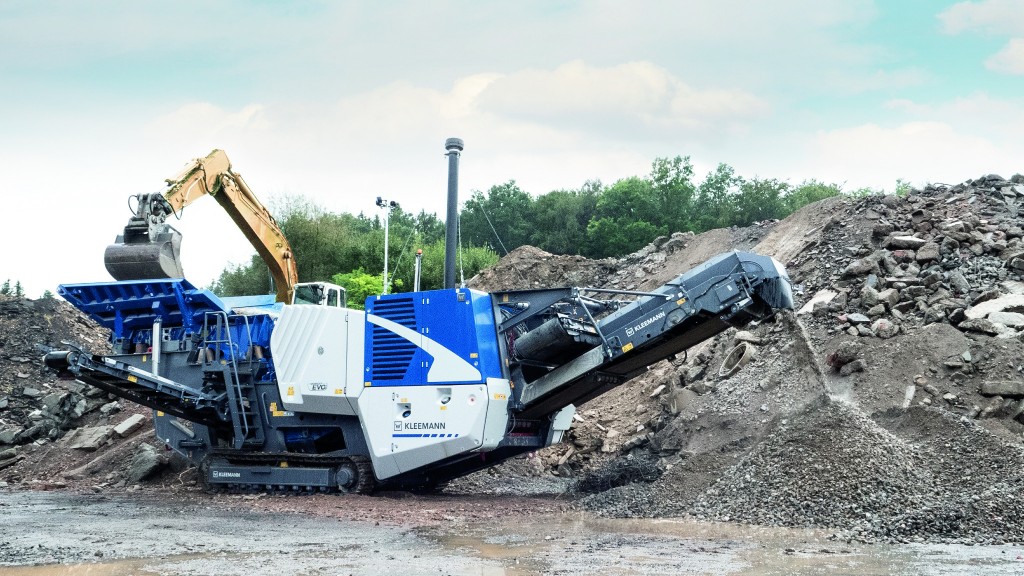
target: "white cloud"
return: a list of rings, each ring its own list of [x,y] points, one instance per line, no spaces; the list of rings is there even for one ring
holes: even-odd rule
[[[987,68],[996,72],[1019,75],[1024,73],[1024,38],[1013,38],[999,51],[984,62]]]
[[[864,186],[891,189],[897,178],[907,179],[916,184],[931,182],[957,183],[986,173],[1001,172],[1007,177],[1016,171],[1024,146],[1007,147],[1004,142],[995,142],[987,138],[959,131],[947,123],[935,121],[914,121],[891,127],[868,124],[819,132],[812,142],[812,148],[817,151],[812,161],[821,179],[837,181],[850,181],[855,187]]]
[[[664,69],[649,62],[634,62],[608,67],[593,67],[579,59],[548,70],[526,70],[495,78],[479,96],[479,109],[504,117],[566,128],[582,133],[614,131],[624,138],[641,137],[682,128],[691,129],[721,128],[723,124],[733,125],[765,113],[768,107],[763,100],[745,91],[724,89],[695,89]],[[621,129],[631,126],[632,134]]]
[[[992,35],[1016,35],[1024,32],[1024,0],[984,0],[980,2],[960,2],[944,10],[937,16],[941,23],[943,31],[950,34],[957,34],[968,31],[980,32]]]

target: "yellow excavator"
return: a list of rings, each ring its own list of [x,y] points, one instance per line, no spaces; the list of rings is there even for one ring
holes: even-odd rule
[[[169,187],[165,192],[134,195],[134,207],[130,199],[133,215],[115,242],[106,249],[104,259],[107,270],[117,281],[184,277],[180,257],[181,234],[166,222],[169,215],[180,217],[183,209],[202,196],[210,195],[220,204],[243,233],[269,268],[279,302],[292,303],[298,279],[297,268],[290,245],[271,214],[259,201],[238,174],[232,170],[229,159],[223,150],[215,149],[205,157],[190,161],[179,175],[166,180]]]

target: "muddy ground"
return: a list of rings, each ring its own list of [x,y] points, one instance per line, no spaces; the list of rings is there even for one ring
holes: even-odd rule
[[[290,497],[185,495],[169,498],[165,493],[137,492],[129,497],[24,491],[0,493],[0,575],[13,576],[274,575],[379,574],[427,575],[634,574],[873,574],[918,575],[1019,574],[1024,568],[1024,548],[1012,546],[913,545],[909,546],[837,544],[818,531],[754,527],[681,520],[611,520],[566,510],[564,500],[549,498],[454,496],[412,497]]]

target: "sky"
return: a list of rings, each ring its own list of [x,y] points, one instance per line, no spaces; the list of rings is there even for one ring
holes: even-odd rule
[[[444,139],[458,136],[466,142],[460,165],[460,199],[512,179],[533,195],[648,174],[655,157],[690,156],[700,180],[719,163],[729,164],[743,177],[777,178],[795,184],[812,178],[854,188],[892,189],[897,181],[954,183],[992,172],[1008,177],[1024,167],[1024,0],[882,0],[443,1],[105,1],[1,0],[0,15],[0,223],[7,242],[0,254],[0,280],[20,281],[31,298],[64,283],[108,281],[101,256],[129,218],[128,196],[156,191],[188,161],[221,147],[258,197],[270,206],[301,195],[329,210],[374,215],[377,195],[396,201],[405,211],[445,214],[447,181]],[[213,199],[200,199],[173,225],[183,233],[182,256],[186,278],[205,287],[228,265],[246,263],[254,252]]]

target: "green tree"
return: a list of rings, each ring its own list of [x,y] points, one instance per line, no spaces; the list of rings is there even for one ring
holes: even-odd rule
[[[533,212],[533,198],[518,187],[513,179],[503,184],[492,186],[485,195],[478,191],[473,192],[460,215],[461,234],[463,243],[476,246],[487,246],[496,251],[505,252],[529,243],[535,227]]]
[[[530,240],[530,244],[555,254],[579,254],[584,252],[587,240],[587,226],[594,214],[601,187],[600,182],[588,182],[580,190],[564,190],[552,191],[537,198],[534,204],[534,225]]]
[[[20,298],[24,296],[23,288],[19,279],[15,284],[14,291],[14,296]]]
[[[673,158],[656,158],[652,164],[650,179],[653,191],[658,203],[658,214],[655,223],[669,232],[692,230],[697,216],[694,202],[698,191],[692,180],[694,172],[689,156],[685,157],[677,156]]]
[[[346,288],[347,304],[349,308],[358,309],[364,309],[366,297],[382,294],[383,280],[381,272],[375,275],[365,272],[363,268],[359,268],[350,272],[336,274],[331,278],[331,282]]]
[[[11,295],[12,292],[11,289],[10,279],[6,279],[0,287],[0,295]]]
[[[698,198],[697,203],[699,210],[694,222],[695,226],[694,231],[699,232],[729,226],[733,219],[733,205],[731,197],[735,189],[742,181],[731,166],[721,162],[713,172],[709,173],[698,187]]]
[[[788,190],[788,184],[775,179],[754,179],[740,182],[737,194],[731,198],[734,207],[729,225],[746,226],[758,221],[780,218],[788,214],[783,197]]]
[[[820,200],[838,195],[842,193],[841,187],[836,184],[827,184],[813,179],[805,181],[799,185],[789,190],[784,199],[786,210],[790,213],[797,211],[804,206]]]

